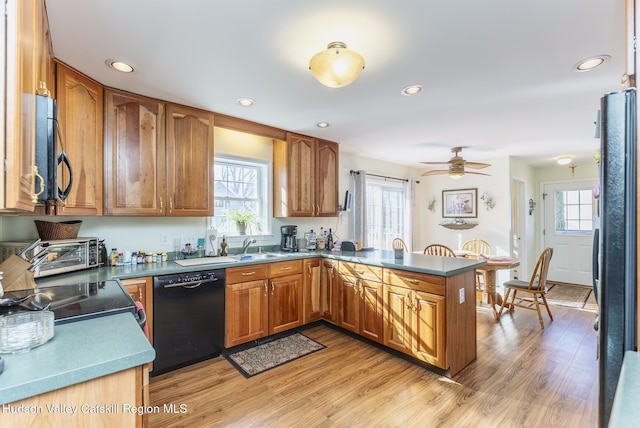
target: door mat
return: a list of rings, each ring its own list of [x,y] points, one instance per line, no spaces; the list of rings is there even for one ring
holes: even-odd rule
[[[299,333],[295,333],[288,336],[244,350],[225,355],[226,359],[247,378],[254,376],[273,368],[323,349],[327,347]]]
[[[546,294],[546,299],[549,304],[581,309],[583,308],[592,291],[591,287],[567,284],[550,283],[553,284]]]

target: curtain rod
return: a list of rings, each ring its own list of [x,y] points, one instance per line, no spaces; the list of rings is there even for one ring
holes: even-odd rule
[[[366,173],[366,175],[371,176],[387,179],[396,180],[405,182],[409,182],[409,179],[407,179],[392,177],[375,174],[370,173]],[[356,174],[360,174],[360,172],[355,170],[350,170],[350,174],[352,175]]]

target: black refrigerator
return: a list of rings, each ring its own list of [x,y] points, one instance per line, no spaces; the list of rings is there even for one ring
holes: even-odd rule
[[[636,295],[637,261],[637,207],[636,120],[636,88],[604,95],[601,100],[601,144],[600,197],[599,264],[599,284],[597,288],[599,309],[599,426],[607,427],[625,350],[637,350],[637,299]]]

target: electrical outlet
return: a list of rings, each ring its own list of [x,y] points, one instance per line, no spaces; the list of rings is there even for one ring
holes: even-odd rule
[[[464,288],[460,288],[459,291],[459,303],[462,304],[465,302],[465,290]]]
[[[198,243],[198,239],[199,239],[197,235],[192,233],[185,233],[181,234],[181,248],[184,249],[187,243],[191,244],[191,249],[195,251],[197,247]]]
[[[163,246],[169,246],[169,238],[167,234],[166,233],[162,233],[160,237],[160,245]]]

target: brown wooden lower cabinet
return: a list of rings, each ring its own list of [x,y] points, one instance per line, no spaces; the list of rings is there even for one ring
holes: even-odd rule
[[[228,348],[303,325],[302,272],[302,260],[293,260],[267,264],[253,265],[227,269],[227,277],[225,311],[225,347]]]
[[[445,347],[445,316],[444,297],[429,293],[413,290],[409,288],[384,284],[384,337],[383,344],[389,347],[446,370]]]
[[[473,270],[447,277],[322,258],[318,257],[304,260],[294,260],[227,269],[226,322],[225,347],[231,347],[322,319],[334,323],[347,330],[445,370],[449,369],[452,376],[476,359],[475,275]]]
[[[143,304],[146,316],[146,323],[149,335],[149,340],[152,345],[153,343],[153,277],[139,277],[141,278],[123,279],[120,281],[126,290],[132,297],[135,301],[139,301]]]
[[[34,427],[38,426],[75,427],[85,426],[99,427],[142,427],[147,425],[147,415],[137,409],[150,406],[149,400],[144,401],[143,389],[148,387],[148,374],[147,365],[132,368],[49,392],[14,402],[10,406],[25,406],[29,408],[43,410],[34,412],[2,412],[2,425],[9,427]],[[55,412],[51,407],[57,405],[71,406],[77,408],[75,414],[70,411]]]
[[[225,305],[225,347],[228,348],[257,339],[268,335],[268,268],[266,264],[226,269],[226,275],[227,279]]]
[[[348,330],[374,341],[382,343],[383,333],[383,307],[382,282],[364,278],[382,279],[382,268],[374,268],[370,266],[340,262],[338,289],[340,307],[338,325]],[[352,276],[354,273],[359,276]]]

